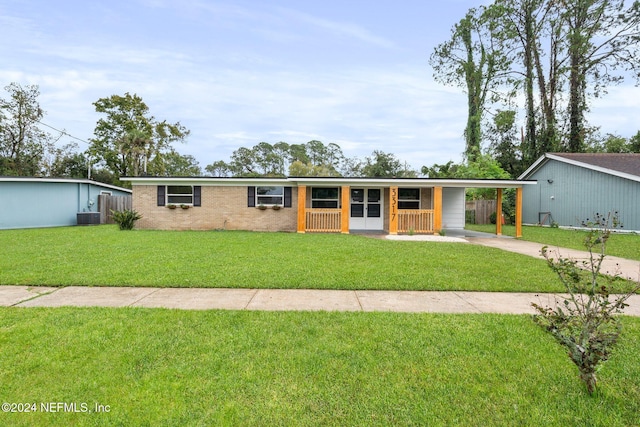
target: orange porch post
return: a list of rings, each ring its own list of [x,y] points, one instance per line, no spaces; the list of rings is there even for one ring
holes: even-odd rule
[[[442,229],[442,187],[434,187],[433,197],[434,209],[434,232],[439,233]]]
[[[389,223],[389,235],[397,235],[398,229],[398,188],[399,187],[395,186],[390,188],[390,201],[389,210],[390,214]]]
[[[502,236],[502,202],[503,190],[500,188],[497,189],[496,213],[496,235],[500,236],[501,234]]]
[[[306,229],[306,186],[302,185],[303,186],[298,186],[298,192],[297,215],[297,233],[305,233]]]
[[[350,186],[342,186],[341,203],[341,234],[349,234],[349,229],[350,195]]]
[[[523,189],[524,188],[520,187],[516,189],[516,207],[515,205],[516,212],[516,216],[515,220],[516,224],[516,238],[522,238],[522,215],[523,193]]]

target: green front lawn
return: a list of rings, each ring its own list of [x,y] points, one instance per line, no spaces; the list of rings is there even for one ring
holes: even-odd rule
[[[580,230],[566,229],[532,226],[522,226],[522,239],[552,246],[581,250],[585,250],[584,241],[587,232]],[[640,261],[640,235],[633,233],[613,233],[607,244],[607,255],[620,257]],[[467,224],[466,229],[491,233],[495,233],[495,225],[483,225]],[[502,227],[502,233],[506,236],[515,236],[515,226],[509,226],[507,225]]]
[[[422,290],[452,290],[554,292],[562,290],[558,281],[543,260],[471,244],[409,241],[393,241],[355,235],[238,232],[164,231],[119,231],[116,226],[95,226],[0,231],[0,285],[52,285],[183,287],[276,288]]]
[[[218,425],[326,425],[359,426],[363,425],[622,426],[638,425],[640,411],[640,319],[622,318],[625,328],[618,348],[599,374],[599,389],[592,398],[586,393],[575,368],[558,345],[526,316],[492,315],[448,315],[387,313],[182,311],[158,309],[0,308],[0,395],[5,403],[37,403],[36,413],[0,413],[0,424],[13,426],[84,425],[161,425],[165,426]],[[90,411],[98,404],[110,412],[96,413],[71,412],[43,413],[40,404],[48,402],[74,403],[79,411],[84,403]]]

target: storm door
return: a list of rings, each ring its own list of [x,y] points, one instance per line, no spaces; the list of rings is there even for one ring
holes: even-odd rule
[[[355,230],[382,230],[384,225],[383,222],[383,193],[382,189],[376,188],[351,188],[350,193],[350,221],[349,228]]]

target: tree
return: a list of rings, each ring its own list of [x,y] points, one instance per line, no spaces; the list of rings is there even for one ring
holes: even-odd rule
[[[493,102],[502,96],[498,88],[506,81],[510,68],[511,61],[501,40],[496,24],[494,7],[470,9],[462,20],[453,28],[451,40],[437,46],[429,59],[434,72],[434,78],[441,83],[463,87],[467,94],[467,123],[465,129],[465,157],[472,162],[481,153],[481,126],[483,115],[487,102]]]
[[[302,177],[306,176],[319,177],[337,177],[341,175],[332,168],[330,168],[325,165],[315,165],[309,162],[303,163],[302,161],[296,160],[290,165],[289,170],[289,176]]]
[[[502,169],[508,173],[511,178],[515,178],[521,174],[524,170],[520,146],[515,125],[516,111],[512,110],[499,110],[493,118],[493,122],[487,133],[488,138],[490,141],[489,151]]]
[[[633,149],[632,142],[621,136],[612,134],[607,134],[603,140],[587,144],[587,152],[608,153],[632,153]]]
[[[371,156],[366,158],[361,172],[363,176],[368,177],[395,178],[393,177],[404,178],[417,177],[417,172],[409,169],[394,155],[390,153],[385,153],[375,149]]]
[[[0,175],[31,176],[41,175],[43,171],[42,163],[45,153],[53,149],[53,141],[51,135],[41,130],[37,125],[45,113],[40,106],[37,99],[40,93],[37,85],[28,85],[24,87],[16,83],[12,83],[4,88],[9,93],[9,98],[5,99],[0,98]]]
[[[281,142],[277,148],[275,146],[265,142],[262,142],[253,147],[254,160],[258,168],[260,176],[281,177],[285,176],[285,166],[287,162],[288,152],[288,145]]]
[[[116,185],[120,184],[116,178],[113,172],[103,167],[93,168],[92,166],[90,178],[96,181],[112,185]]]
[[[456,170],[454,177],[462,179],[509,179],[510,177],[508,173],[503,169],[500,166],[494,158],[487,154],[480,154],[474,162],[468,162],[459,166]]]
[[[178,122],[173,124],[157,120],[149,114],[149,108],[138,95],[126,93],[124,96],[114,95],[107,98],[101,98],[93,104],[97,112],[106,114],[106,118],[99,119],[94,130],[95,138],[91,140],[90,154],[112,171],[117,179],[122,176],[135,176],[146,173],[154,175],[166,175],[166,165],[164,156],[172,152],[172,142],[183,142],[190,132]]]
[[[435,164],[430,167],[423,166],[421,170],[422,174],[429,178],[433,179],[440,178],[453,178],[456,174],[457,169],[460,165],[457,164],[452,161],[450,161],[445,164]]]
[[[225,162],[220,160],[206,166],[205,169],[211,176],[218,177],[228,177],[231,171],[230,166]]]
[[[580,262],[559,256],[555,260],[547,247],[543,247],[541,252],[550,268],[555,272],[562,284],[567,296],[556,302],[555,308],[532,304],[538,313],[534,317],[534,321],[545,329],[562,345],[568,350],[568,355],[577,368],[589,394],[593,394],[597,384],[596,374],[598,366],[609,358],[612,349],[618,340],[622,327],[619,319],[615,314],[621,313],[626,306],[626,300],[640,289],[639,283],[623,286],[616,273],[613,277],[600,274],[606,251],[606,245],[612,231],[618,224],[617,213],[605,215],[596,214],[595,221],[584,224],[590,229],[585,240],[585,246],[589,253],[589,259]],[[618,295],[611,295],[614,290]]]
[[[356,177],[363,176],[362,169],[364,167],[363,163],[359,158],[355,157],[349,158],[345,156],[341,163],[339,171],[338,171],[341,176],[348,177]]]
[[[326,145],[320,141],[313,140],[303,144],[294,144],[290,145],[285,142],[279,142],[273,145],[266,142],[261,142],[251,148],[241,147],[234,151],[229,162],[219,160],[206,167],[207,171],[217,176],[242,176],[249,177],[253,176],[280,177],[287,175],[296,176],[341,176],[341,171],[351,172],[357,169],[358,162],[345,158],[340,147],[336,144],[331,143]]]
[[[276,143],[272,147],[272,155],[276,158],[277,166],[277,172],[278,176],[284,176],[286,175],[291,163],[293,162],[292,158],[291,149],[290,145],[285,142],[281,141]]]
[[[482,179],[509,179],[510,176],[490,154],[480,154],[475,161],[467,161],[458,165],[452,161],[442,165],[436,164],[430,167],[422,166],[422,173],[430,178]]]
[[[591,87],[593,96],[597,97],[605,92],[608,85],[621,82],[624,78],[622,74],[616,74],[614,70],[621,69],[632,74],[637,80],[640,76],[640,63],[638,59],[640,52],[639,40],[640,36],[640,2],[635,1],[626,9],[624,0],[561,0],[564,11],[560,16],[567,27],[567,50],[569,61],[569,103],[568,107],[569,129],[568,152],[584,152],[585,128],[585,113],[588,109],[588,87]]]
[[[291,144],[289,147],[289,153],[292,163],[296,161],[300,161],[306,163],[310,161],[309,157],[307,153],[307,148],[305,144]]]
[[[236,177],[256,177],[260,176],[256,162],[255,155],[255,150],[245,147],[241,147],[232,153],[229,165],[232,175]]]
[[[56,177],[64,177],[80,179],[88,177],[88,168],[89,166],[87,157],[82,153],[78,152],[79,148],[76,143],[69,143],[60,148],[54,148],[50,154],[52,156],[50,162],[46,162],[45,169],[47,176]]]
[[[327,162],[327,148],[321,141],[315,140],[311,140],[305,144],[306,152],[310,162],[315,165],[326,164]]]
[[[474,161],[467,160],[463,163],[457,164],[451,161],[443,165],[435,164],[430,167],[422,166],[422,173],[433,179],[437,178],[470,179],[510,179],[509,173],[502,169],[499,163],[490,154],[479,154]],[[467,198],[472,200],[479,199],[495,199],[495,189],[472,189],[467,191]]]
[[[638,82],[640,75],[639,49],[640,31],[640,1],[630,3],[618,0],[496,0],[486,11],[491,11],[490,24],[499,29],[493,31],[494,38],[510,65],[510,78],[504,81],[515,83],[514,90],[521,91],[524,102],[525,122],[522,143],[522,157],[525,164],[530,164],[545,152],[558,151],[581,152],[586,150],[595,128],[588,125],[585,114],[588,110],[590,98],[602,96],[609,85],[618,83],[628,76],[633,76]]]
[[[229,163],[218,161],[206,167],[214,171],[229,173],[233,176],[241,177],[280,177],[285,176],[285,169],[286,165],[289,161],[288,151],[289,147],[288,144],[282,142],[272,145],[266,142],[261,142],[252,148],[241,147],[233,152]]]
[[[640,132],[639,130],[636,134],[629,139],[629,146],[630,152],[635,153],[640,153]]]
[[[530,164],[546,152],[558,151],[559,146],[558,113],[557,109],[559,93],[562,85],[563,59],[560,55],[564,36],[563,29],[559,15],[561,9],[555,2],[547,0],[497,0],[495,6],[505,42],[513,48],[514,66],[520,59],[522,67],[521,71],[514,67],[514,75],[520,75],[519,79],[514,79],[517,89],[524,88],[525,110],[526,123],[522,143],[522,157],[525,164]],[[543,44],[548,47],[543,49]]]
[[[347,160],[344,155],[340,146],[334,143],[325,144],[317,140],[313,140],[304,144],[304,153],[299,147],[292,145],[290,150],[292,165],[295,160],[300,160],[305,164],[318,171],[322,171],[322,175],[315,176],[339,176],[344,175],[340,172],[344,169],[345,163]]]
[[[165,170],[164,175],[167,176],[202,176],[202,171],[197,160],[191,155],[180,155],[176,150],[171,150],[164,155]]]
[[[629,153],[631,152],[629,144],[627,139],[622,137],[618,135],[608,134],[606,139],[604,142],[604,146],[605,152],[610,153]]]

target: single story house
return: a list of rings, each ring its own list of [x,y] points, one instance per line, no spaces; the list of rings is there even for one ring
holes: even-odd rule
[[[525,186],[523,193],[523,223],[528,224],[536,224],[580,227],[585,220],[593,219],[595,214],[606,215],[610,212],[617,212],[625,230],[640,231],[640,154],[594,153],[549,153],[542,156],[518,178],[525,180],[537,180],[538,186]]]
[[[521,200],[522,188],[535,182],[508,180],[403,179],[298,177],[277,178],[147,177],[128,177],[121,180],[131,182],[133,191],[133,208],[143,216],[137,223],[138,228],[174,230],[200,230],[223,229],[264,231],[331,232],[369,231],[390,233],[436,233],[444,229],[462,229],[465,225],[465,188],[496,188],[500,200],[504,188],[515,188],[517,196],[517,233],[521,235]],[[497,224],[496,234],[501,234],[501,224]]]
[[[32,228],[77,225],[79,220],[78,213],[84,214],[79,217],[96,217],[100,220],[98,208],[98,199],[100,195],[124,196],[131,197],[131,190],[101,183],[90,180],[54,178],[18,177],[0,176],[0,229]]]

